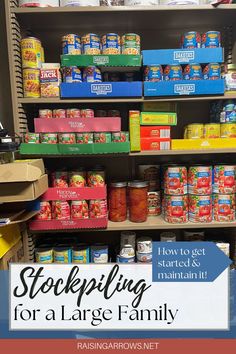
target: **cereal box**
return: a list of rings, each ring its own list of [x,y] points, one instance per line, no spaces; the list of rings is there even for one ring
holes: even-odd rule
[[[59,97],[60,95],[60,91],[61,75],[59,67],[57,65],[53,66],[47,66],[45,65],[40,71],[40,75],[41,93],[41,97]]]

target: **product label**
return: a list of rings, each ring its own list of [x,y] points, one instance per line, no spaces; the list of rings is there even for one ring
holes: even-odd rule
[[[176,61],[181,62],[179,63],[184,62],[190,62],[188,61],[193,60],[195,59],[195,55],[194,51],[174,51],[173,60]]]
[[[195,93],[196,88],[195,85],[196,84],[175,84],[174,87],[174,93],[180,95],[190,95],[191,93]]]
[[[112,85],[110,84],[92,84],[91,87],[91,93],[95,93],[97,95],[107,95],[108,93],[112,93]]]
[[[94,56],[93,59],[93,64],[98,65],[102,65],[109,64],[109,57],[107,56]]]

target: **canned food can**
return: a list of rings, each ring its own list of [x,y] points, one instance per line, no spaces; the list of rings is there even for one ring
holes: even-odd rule
[[[40,70],[38,69],[25,69],[27,68],[23,69],[23,85],[24,97],[27,98],[40,98],[41,94],[40,93]]]
[[[136,240],[136,233],[131,231],[123,231],[121,232],[120,241],[120,248],[121,250],[124,246],[124,245],[128,244],[132,245],[132,246],[135,250]]]
[[[172,232],[162,232],[160,236],[160,241],[163,242],[174,242],[178,239],[176,239],[176,235]]]
[[[107,55],[115,54],[119,54],[121,53],[120,42],[120,37],[118,34],[114,33],[109,33],[104,35],[103,35],[101,40],[102,46],[102,54]]]
[[[69,187],[76,188],[81,188],[86,186],[86,171],[82,168],[75,171],[73,171],[69,172]]]
[[[160,189],[160,165],[139,165],[138,168],[139,179],[144,180],[149,182],[149,191],[155,191]]]
[[[184,231],[184,240],[187,241],[193,242],[200,241],[204,241],[205,239],[205,232],[203,231],[193,230],[195,231]]]
[[[75,134],[76,133],[60,133],[59,136],[59,143],[62,144],[74,144],[76,143]]]
[[[157,192],[148,192],[148,216],[156,216],[161,214],[161,196],[159,191]]]
[[[53,263],[53,249],[51,248],[40,248],[40,247],[36,249],[35,252],[36,263],[50,264]]]
[[[81,41],[80,37],[76,34],[68,34],[62,37],[62,54],[67,55],[67,54],[74,55],[79,55],[82,53],[81,50]]]
[[[71,200],[71,218],[72,220],[83,219],[88,219],[89,215],[88,206],[88,204],[86,200],[81,200],[77,201],[73,200],[72,202]]]
[[[174,195],[182,195],[187,194],[187,168],[183,166],[168,166],[165,168],[164,179],[164,188],[165,194]]]
[[[106,245],[101,244],[91,245],[91,263],[103,264],[108,263],[108,246]]]
[[[43,109],[39,110],[39,118],[51,118],[53,117],[52,112],[52,110],[48,109]]]
[[[53,251],[54,251],[54,263],[61,264],[66,264],[71,263],[71,249],[66,247],[60,246],[56,247],[55,247]]]
[[[81,113],[79,109],[73,108],[68,109],[66,110],[66,114],[67,118],[73,118],[71,119],[77,118],[81,118]]]
[[[220,32],[216,31],[208,31],[202,35],[202,48],[216,48],[221,46],[221,36]]]
[[[135,257],[135,249],[132,245],[128,244],[126,244],[121,248],[120,253],[120,257],[130,258]]]
[[[161,65],[151,65],[153,66],[148,66],[145,68],[144,75],[144,81],[148,81],[155,82],[163,80],[163,70]]]
[[[133,257],[122,257],[119,255],[117,255],[116,260],[117,263],[125,263],[123,264],[131,263],[135,263],[135,256]]]
[[[231,244],[220,241],[217,241],[219,242],[216,242],[216,246],[228,257],[230,257],[230,245]]]
[[[66,171],[55,171],[51,173],[51,181],[52,187],[67,188],[68,186],[68,172]]]
[[[201,80],[202,78],[202,69],[200,64],[196,63],[192,63],[185,66],[183,75],[183,79],[188,80]]]
[[[236,123],[222,123],[220,127],[221,131],[221,138],[236,138]]]
[[[57,201],[52,201],[52,218],[58,220],[70,220],[70,206],[68,202],[67,201],[63,201],[59,200]]]
[[[206,139],[215,138],[220,138],[220,124],[214,123],[209,123],[204,125],[204,136]]]
[[[169,223],[186,223],[188,220],[188,199],[187,195],[178,195],[180,196],[172,195],[165,195],[164,198],[164,220]]]
[[[212,167],[210,166],[201,166],[195,165],[197,166],[190,166],[188,170],[188,193],[190,194],[203,195],[207,195],[212,193]]]
[[[214,165],[213,184],[213,193],[223,193],[228,194],[235,193],[236,191],[235,182],[236,184],[236,175],[235,166],[233,165],[216,165],[215,167]]]
[[[89,251],[90,251],[88,246],[84,244],[78,244],[78,245],[73,247],[72,252],[72,263],[83,264],[88,264],[89,262]]]
[[[94,110],[92,109],[82,109],[81,112],[81,118],[94,118]]]
[[[115,132],[111,133],[111,141],[114,142],[125,142],[129,141],[129,133],[127,132]]]
[[[193,123],[186,126],[184,132],[184,139],[203,139],[204,137],[204,124]]]
[[[66,110],[64,109],[54,109],[53,112],[53,118],[66,118]]]
[[[80,69],[76,66],[70,66],[72,67],[67,67],[63,68],[63,81],[66,83],[71,83],[78,82],[82,83],[82,73]]]
[[[140,253],[151,253],[152,251],[152,239],[148,237],[142,237],[137,239],[137,251]]]
[[[222,111],[220,114],[220,122],[223,123],[231,122],[232,123],[236,123],[236,111],[232,110],[233,111]]]
[[[56,133],[42,133],[41,136],[41,143],[46,144],[57,144],[58,142],[58,137]]]
[[[83,54],[92,55],[97,55],[101,54],[101,52],[100,37],[96,34],[92,33],[88,33],[82,37],[82,48]]]
[[[122,54],[126,54],[128,55],[130,54],[135,55],[139,55],[140,53],[140,36],[136,34],[132,33],[127,33],[122,36],[122,41],[121,39],[122,47]]]
[[[136,252],[137,258],[137,262],[140,263],[151,263],[152,261],[152,253],[142,253]]]
[[[89,205],[89,215],[91,219],[98,218],[103,218],[107,217],[107,201],[105,200],[95,199],[97,200],[90,200]]]
[[[28,133],[30,132],[24,134],[24,141],[25,143],[38,144],[40,143],[40,134],[38,133]]]
[[[212,199],[211,195],[189,195],[189,221],[196,223],[207,223],[212,221]]]
[[[51,205],[49,201],[40,201],[40,208],[39,212],[36,216],[36,220],[51,220],[52,218],[52,214]]]
[[[89,66],[84,69],[83,76],[83,81],[86,82],[94,83],[98,82],[98,83],[102,82],[102,77],[100,69],[94,66]]]
[[[107,111],[103,110],[97,110],[95,113],[95,117],[107,117]]]
[[[181,65],[177,64],[173,64],[165,66],[164,73],[164,80],[168,81],[172,81],[181,80],[183,77],[182,69]]]
[[[42,64],[41,57],[41,44],[40,40],[34,37],[27,37],[21,40],[22,65],[22,68],[25,69],[33,68],[34,69],[40,69]]]
[[[189,31],[191,32],[187,32],[182,36],[181,40],[182,48],[188,49],[199,48],[201,47],[201,37],[200,33],[193,31]]]
[[[111,133],[105,132],[95,132],[94,135],[94,143],[110,143],[111,141]]]
[[[108,114],[108,117],[120,117],[121,115],[120,116],[120,111],[118,110],[109,110],[107,114]]]
[[[228,222],[235,221],[235,194],[214,194],[213,198],[214,202],[214,213],[214,219],[215,221],[224,222]]]
[[[93,133],[77,133],[76,136],[76,143],[79,144],[92,144],[93,142]]]
[[[220,64],[218,63],[210,63],[206,65],[203,70],[203,79],[216,80],[220,79],[221,77],[221,71]]]
[[[104,167],[100,166],[96,166],[92,169],[91,169],[87,172],[88,186],[91,187],[101,187],[105,186],[105,172]]]

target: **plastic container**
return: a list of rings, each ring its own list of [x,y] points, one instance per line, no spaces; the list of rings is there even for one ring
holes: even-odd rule
[[[110,184],[109,199],[109,220],[110,220],[114,222],[121,222],[126,220],[127,216],[127,199],[126,195],[127,189],[127,183],[125,182],[114,182]]]
[[[135,223],[144,222],[147,220],[148,212],[148,182],[144,181],[133,181],[128,184],[129,188],[129,220],[132,222],[137,222]]]

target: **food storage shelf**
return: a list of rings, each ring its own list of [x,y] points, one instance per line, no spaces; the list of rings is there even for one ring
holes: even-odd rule
[[[188,96],[195,95],[215,95],[224,94],[225,86],[225,82],[222,78],[217,80],[187,80],[171,81],[149,82],[144,82],[144,96],[180,96],[184,95]]]
[[[47,119],[43,118],[34,118],[35,133],[52,133],[69,132],[67,133],[74,132],[114,132],[121,131],[121,117],[105,117],[103,118],[73,118],[75,119],[67,118],[62,119],[58,118]]]
[[[165,65],[174,63],[179,64],[198,63],[202,64],[207,63],[220,63],[224,62],[224,55],[223,48],[207,48],[185,49],[172,49],[150,50],[146,50],[142,51],[143,59],[143,65],[147,66],[152,65]]]
[[[142,63],[141,55],[127,55],[122,54],[118,55],[62,55],[61,58],[61,65],[65,67],[76,66],[80,67],[93,66],[104,67],[102,66],[109,67],[139,67],[143,64]]]
[[[227,154],[231,153],[231,154],[235,153],[236,155],[236,147],[234,148],[222,148],[196,149],[197,148],[193,149],[184,150],[183,148],[179,150],[173,150],[153,151],[155,150],[150,151],[134,152],[130,152],[130,156],[138,157],[139,156],[154,156],[163,155],[167,156],[186,155],[192,155],[213,154]]]
[[[48,188],[48,190],[42,195],[41,200],[45,201],[60,200],[66,201],[69,200],[83,200],[102,199],[106,199],[107,195],[106,188],[105,186],[103,187],[85,187],[77,188],[73,187],[63,188],[56,187],[52,188]]]
[[[114,82],[92,83],[88,83],[85,82],[81,83],[62,83],[60,87],[61,87],[61,98],[92,98],[103,97],[107,98],[112,97],[141,97],[142,95],[143,86],[142,82]]]
[[[179,150],[183,151],[184,154],[186,149],[187,150],[207,150],[207,152],[210,148],[213,152],[214,151],[213,149],[219,150],[220,149],[235,149],[236,152],[236,138],[217,138],[213,139],[172,139],[172,150],[176,151]]]
[[[129,153],[130,149],[130,142],[121,142],[119,143],[108,143],[86,144],[30,144],[22,143],[20,147],[20,155],[38,155],[42,156],[53,155],[70,155],[91,154],[104,154],[109,153],[107,154],[115,153],[113,154],[120,153]]]
[[[81,229],[105,229],[107,226],[107,222],[108,222],[107,218],[99,218],[97,219],[90,219],[68,220],[47,220],[43,221],[39,220],[34,220],[30,222],[29,227],[31,231],[35,231],[56,230],[60,230]]]

